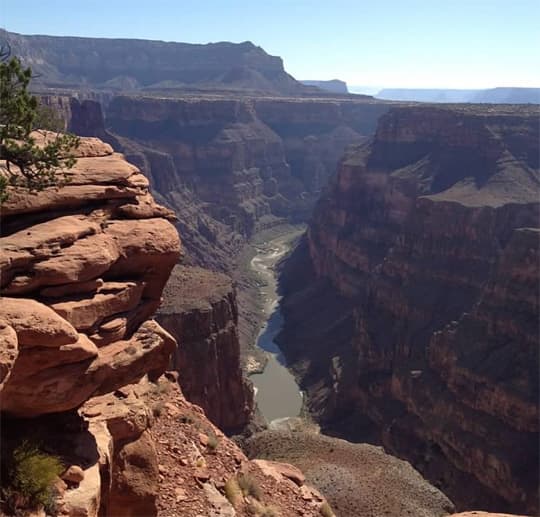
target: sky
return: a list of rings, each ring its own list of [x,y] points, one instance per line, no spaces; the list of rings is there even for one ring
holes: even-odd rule
[[[488,88],[498,86],[540,86],[540,0],[249,0],[83,0],[0,0],[0,26],[10,31],[26,34],[38,34],[151,39],[197,43],[224,41],[242,42],[248,40],[262,47],[269,53],[283,57],[286,70],[298,79],[343,79],[350,85],[365,85],[375,87],[437,88]]]

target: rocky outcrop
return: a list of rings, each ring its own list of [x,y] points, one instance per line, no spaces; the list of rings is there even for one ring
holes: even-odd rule
[[[407,459],[447,493],[459,508],[481,507],[501,511],[536,512],[538,508],[538,368],[538,199],[540,183],[538,165],[538,113],[533,107],[395,108],[382,118],[372,143],[350,152],[341,163],[338,174],[316,209],[303,250],[309,258],[299,256],[290,265],[299,272],[285,299],[286,327],[281,339],[310,396],[310,406],[327,429],[352,439],[376,441],[392,452]],[[292,270],[284,278],[295,278]]]
[[[153,408],[161,411],[162,417],[157,418],[151,432],[155,440],[158,457],[159,484],[158,515],[165,517],[211,515],[229,516],[272,515],[288,516],[292,515],[319,516],[325,499],[318,491],[306,482],[301,472],[292,466],[276,462],[250,461],[239,448],[208,420],[200,408],[187,402],[178,391],[178,386],[171,382],[168,387],[160,382],[159,394],[153,396]]]
[[[175,345],[173,338],[150,318],[159,305],[163,288],[171,270],[179,258],[180,244],[176,228],[166,219],[172,217],[171,212],[155,204],[148,192],[148,181],[137,168],[127,162],[108,145],[94,138],[83,138],[77,152],[77,164],[68,173],[68,183],[60,188],[52,187],[34,194],[10,186],[8,200],[1,206],[2,228],[0,265],[1,289],[0,319],[3,323],[4,346],[2,353],[2,411],[11,415],[27,417],[77,408],[91,396],[112,391],[147,374],[156,377],[165,369]]]
[[[166,370],[176,345],[174,338],[150,318],[160,304],[162,291],[170,273],[180,256],[180,244],[177,231],[169,220],[174,219],[172,212],[156,204],[148,191],[148,180],[109,145],[95,138],[81,138],[75,167],[67,172],[65,184],[35,193],[12,187],[8,187],[8,200],[1,205],[0,272],[1,289],[0,308],[0,407],[2,411],[2,470],[4,474],[14,449],[26,440],[58,458],[66,469],[55,485],[54,502],[58,515],[96,517],[100,515],[157,515],[157,464],[155,447],[148,431],[154,417],[143,399],[149,385],[148,379],[155,380]],[[144,388],[124,388],[144,377]],[[38,133],[37,142],[45,141],[51,136],[47,133]],[[23,498],[12,505],[20,511],[25,506]]]
[[[89,517],[100,515],[112,515],[124,517],[142,515],[157,515],[158,481],[158,466],[156,450],[150,427],[155,423],[155,416],[152,412],[150,398],[160,389],[146,379],[137,384],[125,386],[113,393],[91,399],[80,409],[78,418],[71,416],[72,424],[66,429],[56,428],[53,433],[43,430],[41,436],[50,436],[52,441],[64,445],[54,451],[66,462],[73,463],[82,470],[79,483],[69,483],[69,489],[64,492],[58,503],[61,516],[83,515]]]
[[[454,506],[443,493],[431,485],[408,463],[385,453],[382,448],[366,444],[355,444],[325,435],[300,431],[283,431],[269,430],[253,435],[247,440],[246,448],[250,457],[268,458],[282,462],[291,463],[301,470],[307,481],[324,493],[335,512],[341,517],[363,517],[384,515],[395,516],[413,515],[417,517],[439,517],[446,516],[454,510]]]
[[[179,344],[174,357],[174,367],[179,373],[179,382],[186,397],[189,401],[203,408],[208,418],[223,431],[230,434],[242,431],[249,422],[254,408],[252,387],[243,376],[241,369],[240,348],[238,333],[238,312],[235,289],[229,278],[224,275],[195,267],[175,266],[164,293],[164,304],[159,308],[158,320],[176,339]]]
[[[27,35],[12,33],[3,30],[0,34],[17,56],[37,74],[36,84],[51,88],[99,89],[113,91],[157,90],[162,91],[194,89],[203,90],[256,91],[269,93],[300,94],[309,89],[285,72],[281,58],[269,55],[261,48],[248,41],[239,44],[226,42],[203,44],[193,44],[135,39],[115,39]]]

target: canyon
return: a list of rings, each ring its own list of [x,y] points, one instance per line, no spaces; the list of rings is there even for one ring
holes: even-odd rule
[[[97,126],[105,127],[111,143],[144,171],[160,201],[176,211],[179,221],[179,229],[185,236],[186,251],[195,264],[226,271],[231,268],[230,256],[235,254],[252,235],[284,220],[301,221],[306,219],[347,145],[361,142],[374,130],[377,118],[389,108],[387,104],[361,100],[246,98],[217,99],[210,97],[161,98],[114,96],[105,107],[105,120]],[[70,123],[73,130],[86,129],[80,119],[86,119],[89,110],[100,111],[91,101],[84,101],[70,110]],[[105,130],[95,128],[89,133],[101,137],[105,136]]]
[[[527,255],[536,246],[538,166],[535,150],[537,113],[521,107],[491,109],[455,107],[443,109],[321,99],[208,99],[132,98],[120,95],[110,100],[104,114],[96,101],[60,98],[73,129],[103,137],[121,151],[146,174],[157,198],[175,212],[185,248],[185,270],[176,270],[182,281],[172,279],[158,319],[184,345],[175,359],[181,386],[190,400],[202,406],[212,422],[231,433],[240,430],[253,412],[253,396],[239,369],[242,348],[241,321],[252,309],[219,274],[196,269],[201,266],[234,274],[234,258],[252,237],[285,221],[304,221],[321,193],[306,239],[286,262],[280,274],[285,322],[279,342],[307,397],[307,408],[326,433],[354,441],[382,444],[388,452],[408,460],[464,510],[472,507],[530,513],[537,505],[533,494],[537,439],[534,360],[535,348],[535,259]],[[518,337],[512,306],[521,307],[527,299],[525,326]],[[502,347],[500,307],[508,307],[506,352]],[[464,344],[477,335],[474,353]],[[531,265],[527,274],[518,266],[524,259]],[[335,178],[331,173],[346,148]],[[522,282],[507,294],[505,284]],[[517,439],[523,449],[511,446]],[[500,361],[510,369],[501,371]]]
[[[340,516],[409,514],[441,517],[457,510],[481,509],[533,514],[538,511],[538,364],[539,110],[533,106],[427,105],[381,101],[364,96],[340,95],[301,85],[285,72],[282,61],[250,43],[206,45],[5,34],[14,49],[41,74],[35,86],[42,102],[61,114],[69,130],[83,137],[68,184],[33,194],[12,187],[1,211],[0,381],[4,456],[23,437],[40,436],[68,467],[58,485],[59,512],[68,515],[265,515],[320,515],[327,499]],[[227,488],[248,476],[260,489],[232,501]],[[307,231],[290,255],[283,253],[300,232],[289,224],[308,223]],[[260,409],[246,372],[254,375]],[[284,416],[291,426],[276,424]]]
[[[252,391],[241,374],[237,325],[238,313],[235,288],[226,275],[191,266],[180,266],[181,246],[171,211],[156,204],[148,190],[148,180],[108,144],[93,137],[82,137],[67,184],[30,194],[20,187],[8,187],[8,199],[2,204],[1,271],[1,373],[3,498],[1,511],[27,514],[25,496],[9,491],[3,480],[10,479],[10,459],[20,444],[33,443],[61,461],[63,471],[56,480],[46,509],[39,509],[38,515],[84,516],[219,515],[320,515],[326,499],[293,464],[267,459],[249,459],[222,431],[235,432],[251,422],[253,407]],[[434,515],[447,515],[454,507],[441,493],[426,483],[412,468],[380,451],[381,458],[400,469],[387,483],[404,483],[412,474],[424,496],[410,504],[431,507]],[[152,319],[165,288],[166,300],[156,316],[172,335]],[[244,483],[251,487],[239,497],[226,488]],[[46,143],[49,134],[40,132],[34,136]]]
[[[284,328],[278,340],[308,396],[308,405],[325,432],[355,441],[381,443],[387,451],[408,460],[461,508],[477,507],[535,514],[538,509],[538,236],[539,220],[538,109],[530,107],[499,106],[494,108],[456,106],[445,108],[427,107],[396,107],[382,117],[371,143],[349,150],[315,210],[306,237],[282,273]]]

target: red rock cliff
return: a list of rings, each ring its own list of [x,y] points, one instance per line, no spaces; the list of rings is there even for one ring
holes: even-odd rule
[[[177,340],[179,345],[175,355],[174,367],[179,373],[179,382],[187,399],[203,408],[208,418],[224,432],[232,434],[242,431],[249,422],[254,408],[253,393],[251,387],[243,376],[240,366],[240,348],[238,334],[238,311],[235,290],[230,279],[224,275],[195,267],[176,266],[165,290],[164,303],[159,311],[158,320]]]
[[[538,416],[538,196],[540,183],[538,165],[538,113],[534,108],[426,107],[393,109],[381,119],[373,142],[348,154],[316,210],[308,231],[307,246],[310,257],[299,266],[313,268],[312,285],[285,297],[286,325],[282,340],[292,360],[308,359],[308,367],[297,365],[310,395],[310,405],[329,429],[353,439],[381,441],[388,450],[406,458],[446,492],[461,508],[476,506],[520,512],[537,512]],[[309,330],[303,320],[316,323]]]

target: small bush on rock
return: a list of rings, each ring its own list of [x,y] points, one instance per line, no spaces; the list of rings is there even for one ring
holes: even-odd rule
[[[53,508],[55,499],[54,486],[55,481],[64,469],[61,462],[57,457],[41,452],[37,446],[29,442],[25,441],[14,450],[9,464],[6,482],[7,488],[3,491],[9,506],[14,512],[17,508],[35,508],[42,507],[49,511]]]
[[[208,434],[208,440],[207,447],[210,451],[214,452],[217,448],[219,443],[217,436],[213,433]]]
[[[263,507],[262,511],[261,509],[260,517],[280,517],[279,513],[275,507],[269,506],[267,507]]]
[[[224,489],[226,498],[234,508],[241,500],[242,496],[242,492],[239,486],[237,479],[234,477],[231,478],[226,481]]]
[[[262,492],[256,480],[248,474],[240,474],[238,477],[238,483],[242,491],[245,496],[250,496],[258,500],[262,499]]]
[[[257,517],[281,517],[280,513],[275,507],[271,506],[265,506],[256,500],[252,500],[249,504],[247,509],[250,515]]]
[[[165,407],[163,402],[161,401],[154,403],[152,406],[152,413],[155,418],[159,418],[163,413]]]

